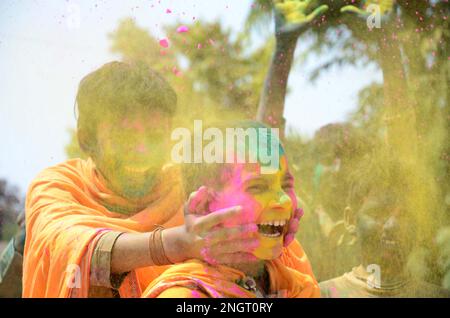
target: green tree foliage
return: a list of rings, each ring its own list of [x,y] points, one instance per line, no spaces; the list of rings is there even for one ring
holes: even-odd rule
[[[23,200],[20,196],[18,189],[8,184],[7,180],[0,179],[0,240],[9,240],[15,233],[18,228],[16,221],[19,215],[23,210]]]

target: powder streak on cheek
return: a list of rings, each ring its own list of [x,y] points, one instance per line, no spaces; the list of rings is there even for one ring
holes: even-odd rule
[[[235,219],[224,222],[225,226],[233,226],[241,224],[256,223],[258,215],[257,211],[261,211],[261,205],[250,195],[244,191],[241,179],[243,170],[243,166],[237,166],[232,176],[229,180],[226,189],[220,193],[219,197],[210,204],[210,210],[212,211],[234,206],[242,206],[242,212],[239,216],[239,219]]]
[[[225,221],[224,224],[226,226],[235,226],[241,224],[256,223],[257,219],[257,211],[261,210],[261,206],[252,198],[245,194],[237,192],[229,192],[225,193],[221,193],[219,199],[211,204],[210,207],[212,211],[224,208],[236,206],[242,206],[242,213],[240,213],[238,219],[233,219]]]

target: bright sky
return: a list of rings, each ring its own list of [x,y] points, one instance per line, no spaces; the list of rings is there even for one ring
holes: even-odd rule
[[[164,37],[161,26],[178,20],[187,24],[193,19],[212,20],[219,19],[228,27],[237,32],[242,27],[252,0],[155,0],[151,1],[137,0],[124,1],[116,0],[101,1],[79,0],[59,1],[45,0],[0,0],[0,133],[2,137],[0,163],[0,178],[5,178],[24,193],[29,183],[42,169],[65,160],[64,147],[69,141],[68,129],[76,126],[73,110],[74,100],[78,83],[83,76],[105,63],[118,58],[109,52],[108,34],[116,28],[119,20],[130,16],[135,18],[138,25],[147,29],[157,38]],[[375,80],[381,81],[381,74],[372,68],[357,69],[349,67],[341,70],[331,70],[314,85],[308,82],[301,67],[296,67],[291,75],[290,80],[291,93],[287,99],[285,116],[288,120],[288,124],[304,134],[311,135],[319,128],[328,123],[344,120],[349,111],[356,106],[358,89]],[[315,59],[311,59],[306,67],[314,66]],[[170,9],[173,13],[167,14],[165,9]]]

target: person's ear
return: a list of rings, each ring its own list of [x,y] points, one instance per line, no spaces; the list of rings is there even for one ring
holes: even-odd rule
[[[356,234],[356,214],[353,209],[349,206],[347,206],[344,210],[344,224],[345,228],[349,234],[354,235]]]
[[[170,149],[173,149],[173,147],[175,144],[174,140],[173,140],[171,135],[173,130],[174,125],[173,120],[172,118],[169,118],[167,128],[166,126],[167,131],[163,132],[165,133],[163,138],[165,138],[166,144],[168,147],[169,151],[166,152],[166,156],[169,161],[173,158],[171,158],[171,153]]]
[[[92,135],[88,133],[88,130],[84,128],[80,127],[79,126],[76,133],[77,135],[78,144],[82,152],[93,159],[95,159],[96,155],[96,150],[94,146],[96,144],[95,140],[92,140]]]

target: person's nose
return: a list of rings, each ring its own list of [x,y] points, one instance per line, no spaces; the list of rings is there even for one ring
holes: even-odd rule
[[[132,127],[133,130],[138,133],[142,133],[141,134],[145,132],[145,128],[143,123],[139,120],[137,120],[133,122]]]
[[[148,149],[147,145],[143,142],[140,142],[136,145],[135,150],[136,152],[142,154],[147,153]]]
[[[270,201],[269,206],[270,209],[291,210],[292,208],[292,201],[290,197],[283,191],[278,191],[275,198]]]
[[[391,235],[397,231],[399,227],[399,225],[397,217],[395,215],[391,215],[386,221],[383,226],[383,230],[384,234],[389,235]]]

